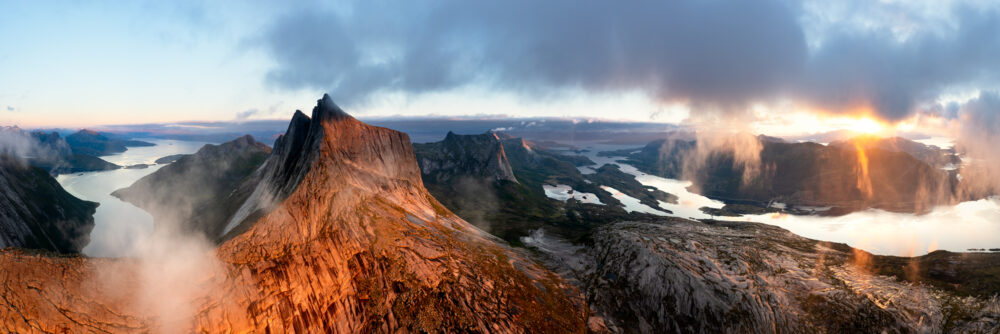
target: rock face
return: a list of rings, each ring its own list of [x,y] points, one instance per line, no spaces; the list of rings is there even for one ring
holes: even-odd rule
[[[957,167],[961,162],[960,158],[956,155],[953,149],[944,149],[934,146],[930,146],[903,138],[899,137],[894,137],[884,138],[869,136],[860,136],[848,140],[831,142],[828,146],[850,148],[860,147],[867,150],[876,149],[892,152],[904,152],[922,161],[935,168]]]
[[[587,293],[589,305],[605,315],[610,329],[628,332],[697,333],[760,333],[764,332],[797,333],[852,333],[993,332],[1000,328],[1000,301],[988,296],[962,297],[951,292],[879,275],[873,264],[885,259],[844,245],[806,239],[779,228],[761,224],[737,222],[699,222],[681,219],[661,219],[657,221],[616,223],[599,228],[594,235],[594,243],[588,250],[559,248],[557,241],[544,243],[544,251],[555,256],[554,262],[576,277]]]
[[[414,145],[423,177],[437,183],[442,183],[456,177],[468,177],[518,182],[509,163],[500,138],[497,134],[491,131],[480,135],[458,135],[452,132],[448,133],[444,140],[440,142]]]
[[[297,112],[286,134],[277,141],[269,159],[247,180],[254,184],[247,200],[230,221],[235,223],[226,240],[216,250],[222,272],[212,277],[183,277],[188,282],[220,281],[217,287],[191,299],[198,305],[192,321],[179,331],[216,332],[310,332],[325,333],[446,331],[511,332],[581,332],[585,329],[586,309],[578,293],[558,277],[455,216],[436,201],[421,185],[420,171],[407,135],[395,131],[371,126],[349,117],[325,95],[310,118]],[[51,271],[35,269],[24,274],[1,275],[6,303],[0,304],[6,328],[19,332],[33,328],[48,331],[91,323],[125,332],[162,329],[162,324],[136,308],[128,308],[115,299],[83,293],[78,296],[105,307],[89,310],[73,305],[75,298],[44,299],[47,283],[70,291],[81,283],[75,273],[129,266],[121,261],[84,261],[77,259],[41,258],[15,252],[2,252],[2,263],[28,263],[67,275],[57,282],[29,277],[34,273]],[[117,290],[127,293],[141,286],[141,282],[122,283]],[[35,282],[40,290],[15,284],[24,280]],[[54,310],[73,310],[62,314]]]
[[[24,162],[9,156],[0,156],[0,248],[9,247],[16,247],[47,250],[64,253],[77,253],[89,243],[89,234],[94,226],[93,214],[99,204],[78,199],[65,191],[52,176],[41,169],[29,166]]]
[[[500,138],[497,134],[492,132],[476,135],[459,135],[449,132],[443,141],[413,145],[421,172],[424,185],[432,194],[448,208],[466,220],[486,231],[498,234],[492,223],[505,207],[510,206],[503,200],[525,191],[524,187],[519,184],[509,163]]]
[[[166,224],[183,232],[199,233],[211,239],[218,238],[221,234],[227,218],[232,215],[245,198],[231,197],[239,185],[260,166],[271,152],[271,148],[254,140],[251,136],[247,135],[219,145],[205,145],[194,154],[182,156],[176,161],[138,180],[129,187],[117,190],[112,195],[152,213],[157,227]]]

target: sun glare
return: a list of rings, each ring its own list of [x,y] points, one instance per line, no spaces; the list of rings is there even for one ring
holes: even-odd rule
[[[877,134],[883,131],[883,127],[881,123],[873,119],[865,117],[856,120],[850,125],[848,129],[857,132],[867,134]]]

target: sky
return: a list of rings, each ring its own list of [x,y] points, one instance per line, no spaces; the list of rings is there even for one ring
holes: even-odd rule
[[[811,131],[813,127],[898,128],[944,127],[951,120],[978,120],[986,124],[1000,124],[994,115],[1000,106],[1000,3],[995,1],[739,0],[677,1],[510,1],[341,1],[335,2],[201,1],[0,1],[0,124],[27,127],[83,126],[207,120],[285,119],[296,109],[308,110],[327,91],[344,109],[357,116],[462,116],[569,117],[753,127],[760,132]]]

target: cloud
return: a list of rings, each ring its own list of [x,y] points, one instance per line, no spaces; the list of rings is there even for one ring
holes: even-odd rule
[[[796,92],[811,102],[825,107],[847,109],[861,103],[867,103],[884,118],[896,120],[906,117],[918,110],[919,104],[931,103],[949,88],[957,86],[996,87],[1000,73],[1000,57],[994,56],[1000,52],[1000,11],[995,9],[983,10],[960,6],[951,9],[955,25],[951,29],[938,30],[926,29],[909,33],[902,39],[892,26],[867,29],[847,25],[826,32],[823,43],[811,56]]]
[[[253,118],[258,118],[256,119],[271,117],[276,115],[280,115],[283,117],[287,111],[284,106],[284,101],[278,101],[263,109],[259,108],[249,108],[243,111],[236,113],[234,119],[237,121],[244,121]]]
[[[580,88],[590,91],[642,90],[661,99],[681,98],[716,104],[740,103],[780,90],[804,63],[807,49],[793,11],[777,1],[743,2],[663,2],[619,3],[592,1],[443,2],[428,9],[424,5],[363,3],[351,9],[351,15],[311,10],[298,12],[277,19],[262,39],[265,50],[278,62],[266,79],[275,86],[292,89],[313,88],[328,90],[347,103],[363,100],[379,92],[423,93],[447,90],[471,84],[484,84],[529,95],[554,93],[567,88]]]
[[[235,119],[238,120],[245,120],[260,113],[259,109],[248,109],[244,111],[236,113]]]
[[[988,9],[965,4],[908,3],[851,1],[834,4],[816,1],[678,1],[656,2],[551,1],[541,2],[515,0],[502,2],[356,3],[345,10],[308,9],[285,14],[266,25],[262,36],[256,41],[275,62],[265,78],[271,85],[285,89],[317,89],[332,92],[343,104],[364,103],[384,93],[424,94],[477,85],[539,98],[578,88],[590,93],[642,92],[659,101],[679,101],[691,104],[696,113],[707,110],[744,111],[749,104],[789,100],[838,113],[866,104],[885,119],[899,120],[951,88],[999,84],[1000,48],[1000,13],[994,4]]]
[[[11,106],[7,106],[6,109],[7,111],[12,112],[16,110],[15,108]]]

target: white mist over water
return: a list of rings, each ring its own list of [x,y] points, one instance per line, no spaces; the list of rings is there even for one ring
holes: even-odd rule
[[[971,248],[981,249],[1000,248],[1000,198],[992,198],[960,203],[958,205],[937,207],[930,212],[922,215],[888,212],[876,209],[869,209],[838,217],[806,216],[775,214],[750,215],[739,217],[714,217],[702,212],[701,207],[721,208],[724,203],[687,191],[692,182],[668,179],[644,173],[627,164],[619,162],[623,157],[598,157],[596,152],[620,149],[621,147],[591,147],[587,156],[597,164],[592,168],[580,167],[582,173],[592,173],[593,169],[608,163],[618,165],[621,171],[635,176],[640,183],[678,196],[678,204],[660,203],[663,208],[673,211],[675,216],[686,218],[758,222],[778,226],[798,235],[813,239],[843,243],[878,255],[919,256],[935,250],[963,252]]]
[[[119,257],[135,255],[137,243],[153,232],[153,220],[151,215],[143,210],[112,196],[113,191],[129,186],[137,180],[158,170],[164,165],[153,165],[143,169],[128,169],[59,175],[56,180],[71,194],[81,199],[101,203],[94,214],[95,226],[91,234],[91,241],[82,251],[85,255],[97,257]],[[145,140],[157,145],[148,147],[131,147],[124,153],[100,157],[110,162],[124,166],[139,164],[153,164],[156,159],[169,155],[194,153],[206,142],[155,140]]]
[[[127,257],[135,260],[135,266],[123,271],[102,271],[89,278],[93,283],[114,287],[135,284],[137,289],[130,295],[117,297],[129,299],[137,313],[152,315],[155,324],[151,331],[159,333],[178,333],[191,331],[193,319],[209,292],[219,289],[225,268],[215,256],[213,244],[200,236],[177,233],[169,225],[154,230],[152,217],[147,212],[110,195],[115,190],[129,186],[142,177],[154,172],[166,165],[153,165],[143,169],[123,169],[58,176],[58,180],[65,189],[79,198],[101,203],[94,216],[95,227],[91,234],[91,241],[83,250],[83,254],[94,257]],[[201,142],[166,140],[147,140],[157,146],[129,148],[126,152],[102,158],[118,165],[153,164],[155,160],[168,155],[193,153],[207,143]]]
[[[542,187],[547,197],[565,202],[571,198],[584,203],[603,205],[596,194],[576,191],[568,185],[561,184],[555,185],[544,184]]]

